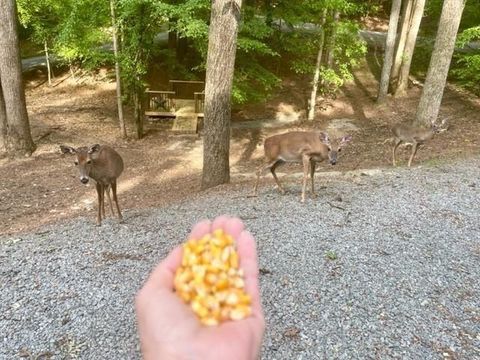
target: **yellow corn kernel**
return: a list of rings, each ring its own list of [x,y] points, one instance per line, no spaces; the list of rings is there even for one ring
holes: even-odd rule
[[[231,247],[225,247],[222,252],[221,257],[221,261],[226,264],[230,257],[231,251],[232,250]]]
[[[212,311],[218,310],[220,308],[220,304],[218,300],[212,295],[208,295],[200,300],[201,304],[209,310]]]
[[[212,286],[216,284],[218,280],[218,276],[215,273],[209,272],[208,271],[205,277],[205,281],[208,285]]]
[[[246,305],[250,305],[251,303],[251,296],[249,294],[242,292],[239,296],[239,302],[242,304]]]
[[[239,297],[236,292],[233,292],[229,293],[225,301],[227,305],[235,305],[239,303]]]
[[[220,320],[223,322],[231,319],[230,314],[232,309],[228,306],[226,306],[222,308],[220,312]]]
[[[188,302],[190,302],[192,298],[191,294],[188,292],[179,292],[179,296],[181,297],[183,301]]]
[[[250,307],[241,305],[234,308],[230,311],[230,319],[233,320],[241,320],[247,317],[251,314],[251,310]]]
[[[215,284],[216,289],[219,290],[223,290],[227,289],[227,288],[229,284],[228,279],[222,278],[220,278]]]
[[[180,298],[190,306],[203,325],[212,326],[224,321],[243,319],[251,314],[251,297],[245,291],[244,271],[239,267],[239,258],[235,248],[233,237],[219,229],[210,234],[206,235],[199,239],[189,239],[183,246],[183,252],[182,265],[175,271],[174,287]]]
[[[208,317],[201,318],[201,321],[204,325],[209,326],[215,326],[219,324],[219,320],[217,318],[213,317],[206,316]]]
[[[238,269],[239,265],[238,255],[237,253],[233,251],[230,255],[230,260],[229,258],[230,266],[231,268]]]
[[[194,299],[191,303],[191,307],[194,312],[199,316],[202,317],[206,317],[208,314],[208,310],[196,299]]]
[[[239,288],[240,289],[244,288],[245,284],[244,280],[240,277],[237,276],[237,277],[233,279],[232,284],[235,288]]]

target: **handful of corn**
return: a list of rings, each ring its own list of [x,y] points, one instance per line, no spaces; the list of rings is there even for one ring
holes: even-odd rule
[[[191,239],[183,244],[183,254],[182,263],[176,272],[174,282],[175,290],[182,300],[189,304],[201,323],[208,326],[213,326],[228,320],[241,320],[251,315],[251,297],[245,291],[244,272],[239,267],[239,259],[232,236],[219,229],[198,239]]]

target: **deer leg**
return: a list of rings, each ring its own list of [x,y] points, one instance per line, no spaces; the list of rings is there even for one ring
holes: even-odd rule
[[[117,193],[117,187],[116,180],[111,184],[113,199],[116,205],[116,210],[117,208],[119,222],[123,222],[123,216],[122,216],[118,202]]]
[[[314,190],[314,177],[316,164],[315,161],[311,160],[310,161],[310,169],[311,187],[311,193],[313,198],[317,197],[316,196],[316,194]]]
[[[302,157],[303,163],[303,171],[303,182],[302,189],[301,202],[304,203],[305,201],[305,196],[307,181],[309,171],[310,163],[311,160],[310,159],[307,155],[303,155],[303,159]]]
[[[104,205],[105,191],[106,190],[105,186],[102,186],[103,190],[102,191],[102,219],[105,219],[106,218],[105,211],[105,203]]]
[[[418,149],[418,143],[415,142],[413,145],[412,149],[412,153],[409,160],[408,165],[408,167],[410,167],[413,160],[415,156]]]
[[[101,225],[102,217],[102,204],[103,190],[103,186],[99,183],[97,182],[96,186],[98,201],[98,210],[96,223],[98,227],[99,226]]]
[[[396,166],[396,152],[398,148],[398,147],[402,142],[402,140],[400,139],[395,139],[395,144],[393,150],[393,166]]]
[[[254,187],[254,196],[257,196],[257,191],[260,177],[265,170],[269,168],[271,170],[275,180],[276,181],[278,186],[281,188],[275,173],[274,174],[274,170],[276,166],[277,160],[262,165],[258,168],[257,173],[256,181]]]
[[[257,175],[254,187],[254,192],[253,196],[257,196],[257,193],[258,185],[260,177],[266,168],[268,168],[269,164],[263,164],[265,165],[261,165],[257,170]]]
[[[106,185],[108,186],[105,186],[105,190],[108,200],[112,217],[114,216],[114,213],[113,206],[110,194],[110,185]],[[105,212],[104,214],[103,213],[105,219]]]
[[[281,161],[276,161],[270,168],[270,170],[274,178],[279,190],[282,194],[283,196],[285,193],[285,191],[283,187],[280,183],[278,178],[275,172],[276,168],[281,164]]]

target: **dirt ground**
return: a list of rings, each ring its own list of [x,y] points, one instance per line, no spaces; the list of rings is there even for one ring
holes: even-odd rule
[[[93,185],[84,186],[80,183],[72,158],[60,154],[59,144],[78,146],[99,143],[114,146],[124,158],[125,170],[119,180],[119,201],[128,218],[128,209],[155,207],[185,199],[200,190],[202,159],[202,145],[201,136],[174,135],[168,131],[173,122],[166,120],[146,123],[146,136],[140,140],[125,140],[119,137],[117,128],[115,91],[114,84],[106,79],[78,78],[74,80],[70,77],[56,78],[53,87],[46,85],[42,76],[38,75],[26,80],[27,103],[33,136],[38,148],[32,157],[20,159],[0,159],[0,170],[3,174],[0,184],[0,234],[14,234],[32,230],[42,225],[62,219],[73,218],[83,215],[91,217],[93,226],[96,212],[96,192]],[[387,104],[379,107],[374,103],[378,82],[374,75],[379,69],[366,62],[355,73],[355,79],[344,87],[335,100],[320,100],[320,107],[314,123],[305,122],[305,100],[308,96],[309,87],[308,80],[288,80],[273,98],[264,104],[236,109],[233,114],[231,158],[232,184],[227,186],[251,186],[251,181],[237,175],[246,173],[251,174],[262,161],[262,142],[266,136],[291,129],[306,128],[328,129],[334,124],[354,126],[352,144],[344,151],[335,170],[343,171],[357,169],[391,167],[391,144],[383,144],[390,135],[390,126],[395,123],[413,119],[422,88],[414,85],[406,97],[399,99],[389,98]],[[448,118],[450,128],[418,151],[414,166],[435,165],[442,161],[479,154],[480,116],[480,99],[448,85],[445,92],[439,119]],[[410,151],[400,149],[401,166],[405,166]],[[276,127],[258,127],[263,123],[268,124],[276,118]],[[300,167],[291,165],[285,171],[300,171]],[[317,171],[327,171],[331,169],[322,163]],[[264,184],[272,184],[272,178],[265,176]],[[127,120],[133,117],[127,108]],[[129,127],[129,133],[133,138],[133,129]]]

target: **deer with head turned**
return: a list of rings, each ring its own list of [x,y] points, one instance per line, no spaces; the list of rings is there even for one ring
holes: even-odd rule
[[[408,167],[410,167],[413,160],[419,147],[431,139],[437,134],[447,130],[446,120],[445,118],[439,126],[433,121],[428,128],[419,127],[412,124],[397,124],[392,127],[392,131],[394,136],[393,159],[392,158],[393,166],[396,166],[396,152],[398,148],[402,143],[412,145],[412,151],[408,163]]]
[[[112,215],[114,214],[112,203],[110,196],[110,188],[112,191],[113,199],[115,203],[119,221],[122,223],[123,219],[118,202],[117,195],[117,179],[123,171],[124,166],[122,157],[110,146],[96,144],[91,146],[75,148],[69,146],[61,145],[60,147],[62,154],[68,154],[75,155],[74,164],[78,167],[80,175],[80,182],[87,184],[90,178],[95,180],[98,199],[97,225],[101,225],[102,217],[105,218],[104,194],[107,194],[108,199]]]
[[[328,160],[331,165],[336,165],[338,154],[347,143],[351,141],[352,137],[349,134],[339,139],[330,140],[328,134],[324,132],[304,132],[296,131],[272,136],[267,138],[264,143],[264,147],[266,163],[258,168],[256,181],[254,187],[254,196],[257,195],[258,182],[261,175],[266,169],[270,169],[279,190],[283,194],[286,192],[280,183],[275,172],[276,168],[283,163],[303,163],[303,183],[301,201],[305,202],[305,194],[308,175],[310,171],[312,197],[316,196],[314,189],[314,175],[316,163]]]

